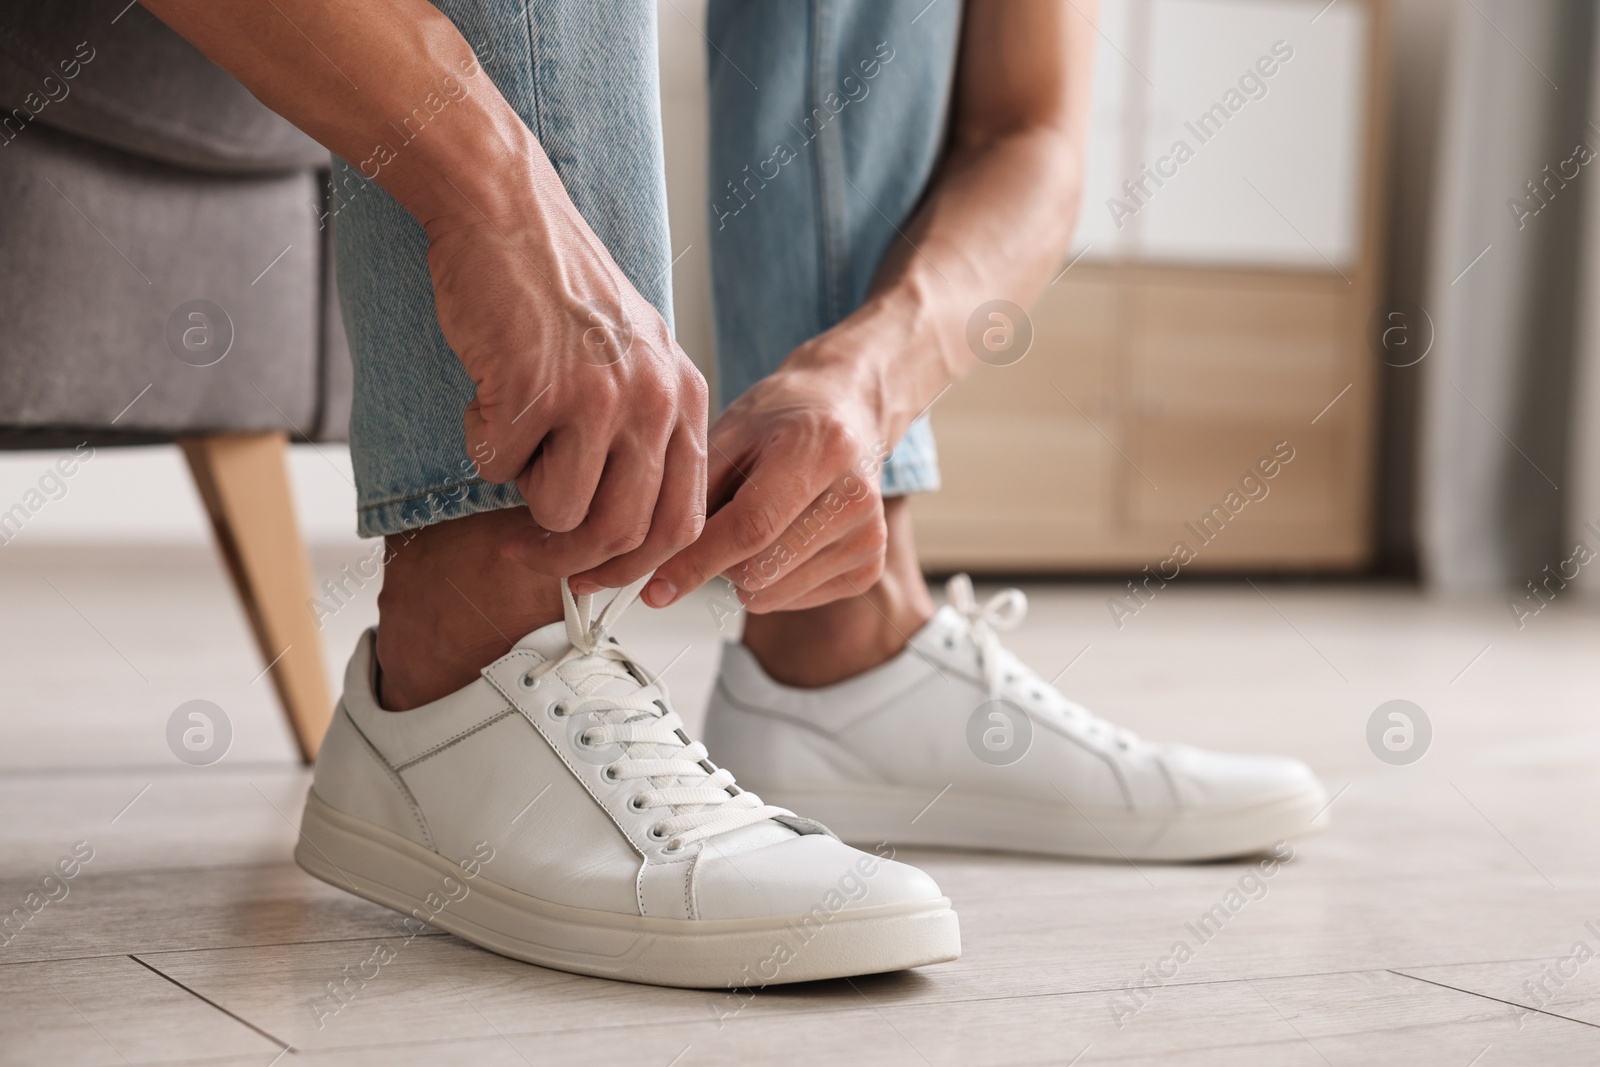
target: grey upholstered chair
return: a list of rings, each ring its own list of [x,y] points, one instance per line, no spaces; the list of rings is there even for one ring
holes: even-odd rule
[[[304,756],[313,755],[330,715],[330,703],[317,631],[309,610],[310,570],[290,504],[284,459],[287,439],[341,440],[348,421],[350,375],[322,220],[328,155],[141,8],[124,0],[83,0],[65,5],[0,0],[0,449],[49,449],[174,441],[182,446],[214,526],[217,539]],[[25,536],[30,504],[1,501],[0,543]]]

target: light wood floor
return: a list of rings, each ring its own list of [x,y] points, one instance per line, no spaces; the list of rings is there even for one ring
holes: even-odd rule
[[[291,762],[291,744],[218,563],[206,553],[28,549],[11,545],[0,557],[0,913],[18,907],[76,841],[88,841],[94,859],[0,951],[0,1063],[437,1064],[980,1064],[1403,1064],[1449,1067],[1600,1063],[1600,933],[1600,614],[1560,601],[1517,631],[1504,603],[1438,603],[1386,587],[1176,584],[1119,632],[1097,584],[1031,588],[1033,615],[1011,644],[1065,690],[1144,735],[1305,757],[1338,792],[1329,833],[1296,845],[1296,857],[1118,1027],[1113,999],[1192,935],[1185,927],[1237,885],[1244,868],[1229,864],[1176,867],[1057,862],[982,854],[914,853],[958,905],[965,953],[961,961],[925,971],[757,992],[747,1003],[722,995],[641,987],[565,975],[505,960],[442,933],[419,936],[320,1029],[308,1002],[383,942],[399,945],[388,912],[310,879],[289,860],[308,775]],[[699,717],[719,636],[703,601],[660,616],[639,609],[624,622],[625,639],[666,675],[686,713]],[[165,749],[165,720],[178,704],[199,697],[223,706],[236,733],[228,757],[207,769],[183,766]],[[1434,722],[1432,750],[1412,767],[1384,765],[1366,748],[1365,722],[1380,702],[1415,700]],[[335,669],[374,612],[372,588],[331,621],[324,635]],[[1538,1000],[1529,995],[1548,964],[1567,973]]]

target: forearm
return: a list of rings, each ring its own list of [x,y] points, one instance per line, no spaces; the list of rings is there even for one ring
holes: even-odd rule
[[[1092,0],[973,0],[967,5],[953,112],[951,146],[920,207],[881,262],[868,301],[841,324],[790,356],[794,369],[821,369],[868,405],[887,440],[893,443],[942,391],[971,370],[978,361],[967,340],[968,321],[981,305],[1000,298],[1026,309],[1055,275],[1077,219],[1088,118],[1095,5]]]
[[[536,140],[482,69],[472,48],[450,20],[425,0],[346,0],[333,4],[302,0],[145,0],[146,7],[245,85],[258,98],[386,190],[428,228],[476,215],[494,221],[533,211],[554,229],[570,224],[576,215]]]
[[[1043,127],[1012,132],[981,146],[952,151],[915,218],[881,264],[867,303],[852,318],[887,322],[908,341],[900,346],[875,346],[862,354],[868,387],[877,390],[890,439],[894,441],[940,392],[979,365],[967,339],[968,320],[980,305],[1000,297],[1027,309],[1053,277],[1076,223],[1082,152],[1077,138],[1059,129]]]

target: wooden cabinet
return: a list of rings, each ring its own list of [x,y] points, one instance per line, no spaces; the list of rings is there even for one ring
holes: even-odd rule
[[[1353,569],[1367,562],[1369,543],[1375,356],[1366,337],[1376,290],[1380,9],[1375,1],[1346,0],[1317,14],[1326,0],[1107,0],[1082,225],[1064,273],[1031,310],[1036,338],[1027,357],[1008,367],[983,366],[932,410],[946,487],[913,503],[919,547],[929,568],[1026,571],[1135,569],[1164,560],[1180,542],[1193,552],[1186,569]],[[1167,151],[1188,122],[1239,85],[1239,70],[1275,70],[1205,144],[1160,187],[1148,181],[1136,201],[1121,189]]]

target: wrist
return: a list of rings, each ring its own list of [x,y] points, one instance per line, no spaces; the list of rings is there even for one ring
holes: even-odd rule
[[[846,319],[791,354],[783,368],[827,375],[836,394],[864,406],[882,439],[893,445],[942,392],[967,371],[950,342],[961,343],[961,325],[951,325],[933,291],[906,280],[872,296]]]

